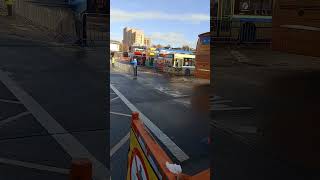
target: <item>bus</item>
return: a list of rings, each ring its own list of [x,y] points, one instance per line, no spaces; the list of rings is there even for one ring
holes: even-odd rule
[[[166,54],[162,52],[158,54],[157,55],[154,60],[154,68],[159,71],[162,72],[164,68],[165,63],[165,59],[164,59],[166,55]]]
[[[210,32],[206,32],[199,35],[198,36],[197,46],[196,49],[195,68],[195,77],[201,79],[210,79],[210,37]]]
[[[137,59],[137,63],[138,65],[142,65],[143,63],[143,61],[144,53],[139,51],[135,51],[135,53],[134,51],[130,59],[130,63],[134,58]]]
[[[156,52],[156,48],[149,48],[147,52],[146,53],[146,61],[145,65],[148,67],[154,67],[154,61],[157,54]]]
[[[164,71],[172,74],[179,75],[189,76],[194,74],[195,68],[195,55],[191,54],[172,53],[168,54],[164,57],[164,64],[165,66]]]
[[[214,32],[213,36],[215,40],[227,39],[232,41],[249,42],[270,42],[272,38],[272,14],[273,0],[233,0],[214,0],[214,3],[212,3],[211,11],[213,12],[213,26]]]

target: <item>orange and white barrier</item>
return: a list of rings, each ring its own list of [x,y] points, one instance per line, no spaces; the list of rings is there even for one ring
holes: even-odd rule
[[[128,159],[127,180],[156,180],[160,179],[175,180],[210,180],[210,169],[205,170],[194,176],[190,176],[185,174],[175,174],[168,169],[167,165],[173,163],[172,161],[166,153],[146,129],[142,122],[139,118],[139,113],[133,111],[132,116],[130,139],[130,147],[128,155]]]

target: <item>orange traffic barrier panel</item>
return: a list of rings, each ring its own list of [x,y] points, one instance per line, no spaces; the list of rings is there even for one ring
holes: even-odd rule
[[[181,174],[176,174],[168,169],[167,164],[172,164],[173,162],[166,153],[156,141],[143,124],[143,123],[139,118],[139,113],[133,111],[132,116],[130,136],[130,146],[128,156],[128,161],[127,180],[131,180],[135,179],[142,180],[155,180],[159,179],[176,180],[210,180],[210,171],[208,170],[203,171],[198,174],[194,176],[191,176],[180,173]]]
[[[92,164],[90,160],[86,159],[75,159],[77,160],[72,160],[71,168],[70,172],[70,176],[69,179],[72,180],[92,180]]]

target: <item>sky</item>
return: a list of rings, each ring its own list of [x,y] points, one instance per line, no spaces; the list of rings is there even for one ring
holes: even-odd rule
[[[171,45],[171,47],[180,47],[183,45],[188,45],[191,47],[195,48],[197,40],[199,34],[210,31],[210,0],[110,0],[110,20],[111,24],[110,29],[110,39],[121,41],[123,34],[123,28],[127,27],[140,29],[144,31],[146,37],[151,37],[151,44]]]

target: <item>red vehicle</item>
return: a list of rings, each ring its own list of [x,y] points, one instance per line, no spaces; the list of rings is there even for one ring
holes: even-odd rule
[[[155,60],[155,67],[157,70],[162,72],[164,70],[165,60],[166,54],[160,53],[162,54],[159,54]]]
[[[140,65],[144,66],[145,64],[146,58],[146,54],[142,52],[138,51],[137,51],[133,53],[133,57],[132,55],[130,62],[131,60],[132,62],[133,58],[136,58],[138,62],[138,65]]]

